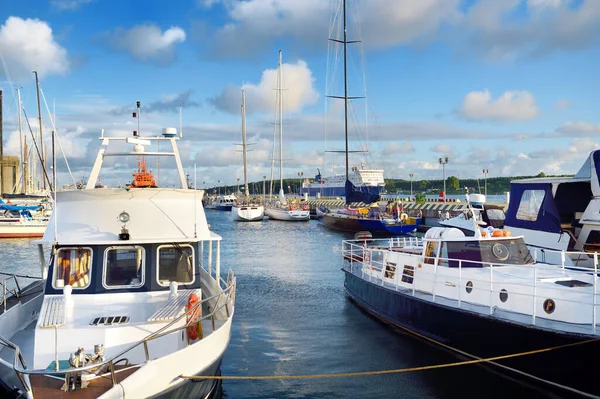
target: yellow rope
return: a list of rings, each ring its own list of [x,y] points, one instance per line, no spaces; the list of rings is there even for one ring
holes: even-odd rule
[[[273,375],[253,376],[191,376],[179,375],[183,379],[195,379],[200,380],[204,379],[217,380],[280,380],[303,379],[318,379],[342,377],[354,377],[379,375],[410,372],[446,368],[494,361],[534,354],[547,352],[558,349],[580,345],[593,342],[600,340],[600,338],[594,338],[589,340],[576,342],[548,348],[540,349],[524,352],[493,357],[482,359],[476,359],[465,361],[443,364],[397,369],[360,372],[320,374],[308,375],[287,375],[277,376]]]

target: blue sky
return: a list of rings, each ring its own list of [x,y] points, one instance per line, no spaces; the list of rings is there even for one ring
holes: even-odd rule
[[[343,173],[343,156],[323,152],[342,148],[341,103],[326,99],[327,94],[339,95],[341,73],[333,68],[338,48],[328,47],[327,36],[339,34],[336,13],[340,0],[187,0],[181,1],[25,0],[0,3],[0,85],[4,91],[5,153],[19,153],[14,87],[21,87],[24,105],[30,119],[37,116],[32,69],[39,70],[43,91],[51,109],[55,103],[57,130],[77,181],[89,173],[98,147],[100,128],[108,135],[129,135],[136,125],[130,115],[137,100],[142,102],[142,134],[157,134],[163,126],[179,127],[179,105],[183,106],[184,141],[180,143],[186,169],[191,172],[195,161],[199,178],[207,186],[220,182],[232,184],[241,176],[239,105],[242,85],[246,89],[249,140],[254,143],[249,157],[251,181],[270,174],[278,49],[284,52],[284,176],[313,175],[319,167],[325,174]],[[362,45],[351,46],[349,61],[351,95],[362,96],[366,86],[367,100],[352,101],[351,149],[369,147],[369,154],[353,155],[350,163],[357,166],[363,158],[371,168],[384,168],[386,178],[440,179],[442,172],[437,158],[448,156],[447,174],[465,178],[482,177],[481,169],[489,169],[489,176],[575,173],[590,151],[600,147],[599,131],[600,80],[596,77],[600,58],[600,1],[589,0],[348,0],[349,39],[362,39]],[[100,177],[109,184],[130,182],[135,159],[113,164]],[[60,160],[59,184],[71,182]],[[43,112],[45,135],[52,129],[47,113]],[[171,174],[163,164],[160,174],[164,185]]]

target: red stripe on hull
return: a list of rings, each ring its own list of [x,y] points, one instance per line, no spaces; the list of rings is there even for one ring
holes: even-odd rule
[[[31,232],[33,233],[0,233],[0,238],[32,238],[43,237],[44,233],[35,233]]]

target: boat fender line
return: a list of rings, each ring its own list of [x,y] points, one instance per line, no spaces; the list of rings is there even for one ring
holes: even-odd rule
[[[395,326],[426,340],[471,358],[471,360],[461,361],[449,363],[398,369],[343,373],[315,374],[311,375],[266,375],[244,376],[229,376],[217,375],[213,376],[179,375],[180,379],[201,380],[281,380],[304,379],[320,379],[344,377],[358,377],[375,375],[394,374],[417,371],[447,368],[482,363],[489,363],[525,376],[554,386],[561,389],[572,392],[585,397],[599,399],[600,397],[563,385],[531,375],[504,365],[495,362],[495,361],[547,352],[559,349],[600,341],[600,338],[596,338],[552,347],[517,353],[497,356],[488,358],[481,358],[452,347],[401,325],[391,323]]]
[[[186,312],[187,310],[186,319],[187,333],[190,340],[202,339],[203,335],[202,331],[202,327],[200,319],[201,317],[201,305],[199,305],[199,301],[198,297],[195,293],[191,293],[188,298],[188,301],[186,305]]]

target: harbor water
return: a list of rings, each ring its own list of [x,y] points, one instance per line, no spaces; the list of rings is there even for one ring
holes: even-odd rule
[[[234,223],[229,212],[207,211],[207,218],[212,230],[223,237],[221,262],[223,275],[229,267],[236,273],[238,282],[236,308],[230,344],[222,361],[223,376],[268,376],[313,375],[400,369],[456,362],[466,360],[382,323],[361,310],[345,296],[341,263],[341,240],[348,236],[326,229],[315,221],[290,223],[267,220],[250,223]],[[358,377],[342,377],[322,379],[266,380],[224,380],[223,385],[223,398],[504,398],[518,395],[530,398],[550,398],[541,388],[506,377],[490,366],[468,365],[431,370]],[[25,239],[0,241],[0,271],[39,276],[40,272],[37,247]]]

